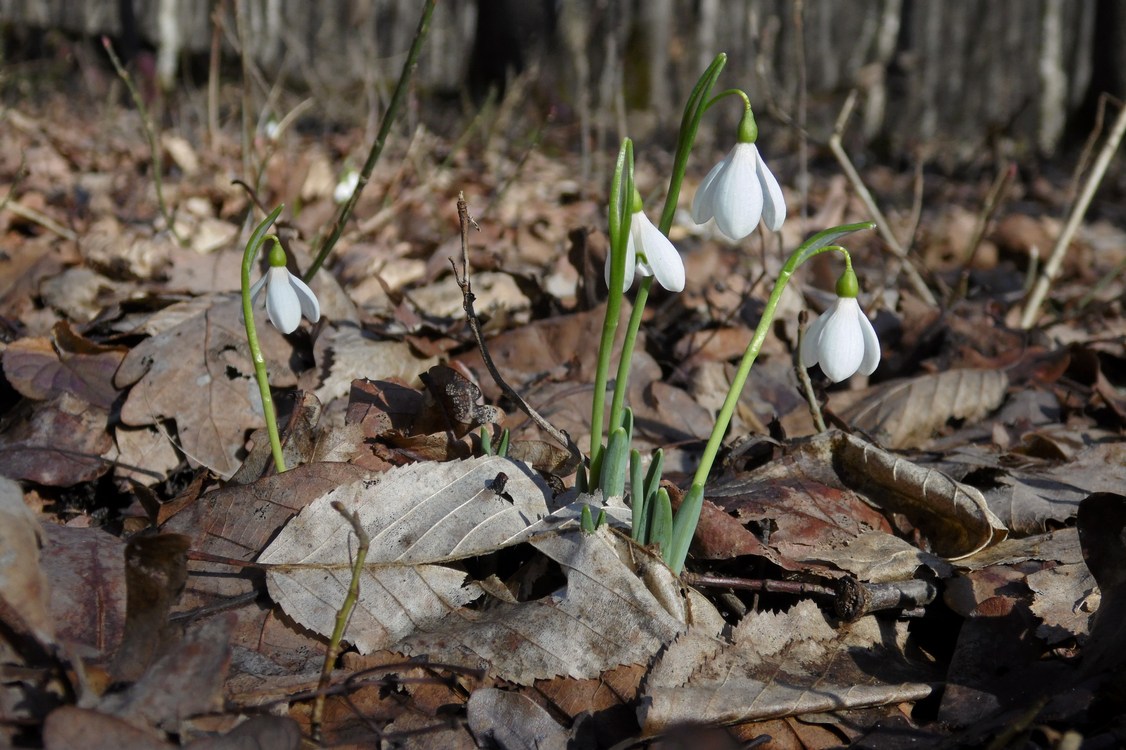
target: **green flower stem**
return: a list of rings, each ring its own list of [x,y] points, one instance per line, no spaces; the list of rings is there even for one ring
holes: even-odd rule
[[[622,142],[616,163],[609,204],[609,224],[611,243],[611,270],[608,288],[608,297],[597,362],[592,403],[590,458],[590,490],[596,489],[599,476],[599,463],[602,447],[603,422],[605,414],[605,395],[609,374],[610,362],[624,294],[626,244],[629,236],[632,213],[629,209],[633,189],[633,152],[632,141],[626,137]]]
[[[330,235],[320,248],[313,262],[302,278],[308,284],[326,259],[338,240],[381,154],[392,126],[405,101],[410,80],[417,65],[422,46],[428,31],[430,20],[438,0],[426,0],[415,35],[390,102],[381,121],[380,128],[361,171],[357,185],[346,203],[342,206],[330,231]]]
[[[250,295],[250,274],[253,263],[259,249],[267,238],[267,232],[285,207],[279,204],[256,228],[250,237],[244,252],[241,274],[242,303],[247,339],[260,392],[263,410],[275,465],[278,473],[286,472],[286,468],[281,446],[275,411],[270,390],[266,365],[261,349],[255,326],[252,301]],[[270,234],[270,238],[277,242],[276,238]]]
[[[726,62],[726,55],[721,53],[713,61],[698,81],[687,102],[682,120],[669,188],[658,229],[667,237],[671,228],[691,149],[694,143],[701,119],[708,106],[705,102]],[[619,361],[609,419],[609,429],[613,430],[620,424],[625,397],[628,390],[628,379],[638,332],[654,277],[644,277],[640,283],[626,331]],[[622,204],[628,213],[633,192],[631,187],[621,193],[627,198]],[[624,235],[623,242],[628,240],[628,223],[619,234]],[[612,192],[611,207],[617,205]],[[592,463],[595,442],[592,437]],[[624,244],[621,249],[624,258]],[[615,224],[611,218],[611,228]]]
[[[682,184],[686,171],[688,158],[695,141],[701,119],[707,108],[706,101],[726,63],[727,57],[725,53],[720,53],[703,73],[694,88],[686,104],[678,137],[677,149],[674,157],[673,168],[668,191],[658,227],[661,232],[667,236],[674,220]]]
[[[665,554],[665,561],[676,574],[681,572],[702,510],[704,486],[708,478],[753,364],[759,353],[772,323],[776,309],[786,285],[797,267],[813,256],[828,251],[844,251],[839,247],[831,244],[839,238],[855,231],[875,227],[872,221],[832,228],[814,235],[793,252],[780,272],[757,327],[747,347],[716,421],[689,490],[684,497],[673,523],[672,540]]]

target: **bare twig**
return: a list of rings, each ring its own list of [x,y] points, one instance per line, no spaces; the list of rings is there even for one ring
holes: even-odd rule
[[[891,231],[889,222],[880,210],[856,169],[842,146],[842,134],[856,101],[858,92],[854,89],[849,95],[839,115],[828,144],[857,193],[877,223],[879,233],[894,255],[901,261],[908,280],[918,296],[931,306],[937,306],[936,299],[915,267],[906,250]]]
[[[815,392],[807,368],[801,363],[801,350],[804,337],[807,331],[808,311],[803,309],[799,314],[798,340],[794,355],[795,370],[808,404],[810,412],[818,432],[825,432],[827,428],[821,409],[818,397]]]
[[[0,203],[0,211],[6,210],[28,221],[41,225],[46,229],[70,241],[77,241],[77,236],[75,232],[59,224],[49,217],[37,211],[10,199],[11,192]]]
[[[426,0],[417,29],[390,103],[381,121],[380,128],[369,152],[353,193],[340,209],[326,239],[319,249],[311,265],[304,275],[304,281],[309,282],[323,264],[342,234],[343,229],[372,173],[381,154],[392,127],[405,100],[410,80],[417,65],[422,46],[428,32],[430,20],[438,0]]]
[[[961,275],[958,286],[953,290],[947,304],[952,304],[956,298],[966,296],[970,267],[973,262],[985,233],[1015,176],[1017,169],[1015,163],[1009,162],[998,173],[988,193],[983,207],[963,257]]]
[[[318,694],[315,700],[311,716],[311,729],[314,740],[320,740],[320,730],[323,717],[326,691],[330,682],[333,666],[339,654],[340,645],[352,613],[358,601],[360,586],[360,580],[371,540],[361,524],[357,512],[348,512],[341,502],[334,501],[331,507],[349,521],[358,541],[352,571],[352,576],[346,597],[337,615],[318,684]]]
[[[847,622],[853,622],[872,612],[891,609],[912,610],[927,605],[935,599],[937,592],[935,585],[922,579],[913,579],[884,583],[872,583],[862,582],[849,575],[837,581],[835,609],[838,617]]]
[[[814,596],[832,598],[838,595],[834,588],[820,584],[792,581],[761,579],[752,579],[685,572],[680,577],[686,584],[697,587],[726,588],[749,591],[779,593],[803,596]]]
[[[162,153],[157,137],[154,123],[143,100],[132,79],[116,54],[108,37],[103,37],[102,43],[118,75],[124,82],[139,113],[149,148],[158,207],[167,225],[169,232],[179,245],[184,246],[184,242],[175,229],[174,221],[165,201],[163,192]]]
[[[1109,134],[1093,165],[1090,173],[1063,229],[1060,234],[1046,263],[1027,301],[1021,317],[1020,324],[1023,329],[1031,328],[1038,316],[1040,308],[1052,282],[1058,273],[1067,248],[1085,214],[1096,191],[1126,131],[1126,106],[1122,106]]]
[[[552,425],[532,407],[503,379],[491,357],[483,337],[479,319],[476,314],[473,305],[475,298],[471,286],[468,251],[468,234],[470,225],[479,230],[475,221],[470,217],[463,193],[459,193],[457,205],[461,236],[462,268],[460,275],[454,259],[450,259],[456,281],[463,294],[463,307],[469,324],[479,348],[484,363],[494,381],[501,389],[534,423],[567,449],[573,462],[572,467],[578,466],[581,459],[581,453],[578,447],[566,432],[559,430]]]

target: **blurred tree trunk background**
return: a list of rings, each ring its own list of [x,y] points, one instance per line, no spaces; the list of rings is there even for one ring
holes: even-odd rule
[[[440,0],[417,79],[417,96],[474,103],[518,80],[528,87],[539,105],[579,124],[588,145],[592,135],[628,126],[632,134],[670,132],[679,123],[680,107],[697,76],[718,51],[731,58],[723,82],[747,89],[760,116],[805,123],[813,138],[824,141],[849,90],[861,93],[848,137],[893,156],[907,155],[922,147],[955,164],[992,147],[1051,155],[1061,144],[1087,134],[1100,93],[1123,96],[1126,71],[1126,3],[1115,0],[531,0]],[[110,34],[127,55],[149,49],[158,79],[169,89],[184,81],[194,59],[197,70],[216,40],[230,61],[237,58],[236,6],[242,19],[248,48],[263,80],[311,93],[325,117],[340,116],[340,102],[356,103],[359,90],[376,106],[393,84],[414,33],[421,4],[415,0],[0,0],[4,60],[18,59],[46,31],[84,37]],[[721,124],[735,125],[736,106],[721,115]]]

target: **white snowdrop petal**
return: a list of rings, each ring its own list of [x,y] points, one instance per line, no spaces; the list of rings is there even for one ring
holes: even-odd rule
[[[818,364],[819,358],[818,348],[820,339],[825,322],[836,305],[835,301],[833,306],[820,315],[808,327],[803,337],[800,353],[800,357],[803,367],[810,368]]]
[[[265,274],[250,287],[250,295],[252,306],[257,303],[258,298],[266,284],[270,274]]]
[[[858,319],[861,315],[856,298],[840,298],[831,314],[824,324],[819,343],[819,361],[822,371],[834,382],[839,382],[853,375],[861,364],[864,354],[864,341]]]
[[[712,204],[717,226],[725,235],[735,241],[743,239],[753,231],[759,222],[763,205],[762,187],[759,183],[756,171],[757,152],[752,144],[741,143],[735,146],[726,168],[721,175],[717,177]]]
[[[679,253],[673,245],[647,217],[635,215],[635,220],[639,225],[639,238],[646,260],[645,264],[661,286],[672,292],[681,292],[685,284],[685,272],[683,262]]]
[[[287,334],[292,333],[299,326],[301,315],[301,307],[295,291],[288,282],[288,278],[280,281],[272,280],[267,284],[266,299],[266,305],[268,317],[278,330]],[[284,268],[271,269],[269,273],[279,270],[287,274]]]
[[[301,279],[295,275],[289,274],[288,280],[295,292],[300,305],[301,314],[309,320],[314,323],[318,321],[320,317],[319,301],[309,286]]]
[[[725,158],[712,167],[698,188],[694,197],[691,209],[691,215],[694,222],[698,224],[704,224],[714,216],[713,203],[716,179],[725,168],[730,159],[730,152]]]
[[[765,224],[772,231],[778,231],[786,220],[787,210],[784,195],[776,178],[758,153],[756,147],[756,169],[757,177],[764,194],[762,217]]]
[[[859,367],[858,372],[863,375],[871,375],[877,367],[881,359],[881,347],[876,333],[872,324],[865,314],[861,311],[859,315],[860,327],[864,345],[864,355]]]

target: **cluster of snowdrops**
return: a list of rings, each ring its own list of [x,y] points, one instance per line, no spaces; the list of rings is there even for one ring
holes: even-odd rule
[[[646,461],[631,446],[633,419],[625,400],[633,348],[653,281],[672,293],[682,291],[686,282],[682,257],[668,238],[690,154],[702,117],[714,104],[732,97],[744,105],[735,144],[725,158],[708,172],[692,200],[691,217],[698,225],[713,220],[718,230],[734,243],[743,240],[762,223],[772,232],[780,230],[787,216],[782,189],[757,149],[758,130],[748,96],[738,88],[711,94],[727,58],[720,54],[699,79],[685,107],[665,203],[657,225],[649,219],[633,182],[633,143],[626,137],[618,153],[609,202],[610,251],[605,268],[608,296],[595,379],[589,455],[579,469],[576,485],[589,494],[600,490],[604,498],[630,496],[633,537],[641,543],[659,544],[665,560],[676,573],[681,572],[702,508],[704,488],[741,393],[773,319],[783,289],[798,266],[819,253],[836,252],[844,258],[844,269],[836,285],[836,300],[807,329],[799,352],[803,367],[818,365],[830,380],[836,383],[857,373],[872,374],[880,360],[880,347],[874,329],[857,302],[859,286],[848,252],[835,242],[849,233],[872,226],[869,222],[833,227],[811,237],[794,250],[781,269],[756,330],[746,348],[691,484],[674,517],[668,492],[660,486],[662,455],[659,449]],[[247,244],[242,271],[243,311],[277,470],[285,470],[265,366],[254,328],[253,308],[264,306],[271,323],[284,333],[294,332],[303,316],[314,322],[321,316],[317,298],[306,283],[286,270],[286,255],[269,229],[281,211],[280,206],[259,225]],[[632,312],[625,331],[608,413],[605,401],[622,300],[636,283]],[[250,273],[254,258],[265,241],[271,241],[268,272],[251,287]],[[593,529],[600,521],[591,517],[589,506],[583,517],[584,528]]]

